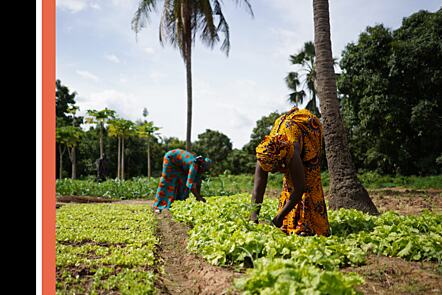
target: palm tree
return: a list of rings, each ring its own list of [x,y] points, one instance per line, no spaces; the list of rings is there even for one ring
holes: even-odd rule
[[[293,91],[293,92],[289,94],[289,101],[295,104],[295,105],[302,104],[304,99],[306,95],[304,90],[298,90],[298,89],[301,84],[300,80],[299,79],[299,74],[296,72],[289,72],[285,80],[288,88]]]
[[[320,99],[320,106],[323,120],[325,143],[328,167],[330,176],[329,204],[332,209],[345,208],[354,208],[372,214],[378,214],[378,211],[369,196],[366,190],[358,179],[356,174],[356,170],[352,161],[347,139],[339,108],[339,102],[337,97],[336,78],[333,66],[333,59],[332,55],[330,33],[329,10],[328,0],[313,0],[314,27],[316,62],[316,80],[317,92]]]
[[[106,108],[104,109],[99,111],[95,110],[87,110],[87,113],[89,117],[86,118],[86,123],[91,124],[97,124],[100,133],[99,134],[100,159],[101,157],[102,159],[104,153],[103,148],[103,136],[104,126],[108,121],[113,119],[114,117],[115,119],[116,111],[112,110]]]
[[[135,124],[132,121],[118,118],[109,121],[109,136],[113,137],[117,137],[118,141],[118,149],[117,154],[118,152],[117,160],[118,158],[117,171],[117,178],[124,180],[124,174],[125,166],[124,168],[125,158],[125,140],[134,134],[134,128]]]
[[[291,63],[295,65],[301,65],[305,72],[305,76],[304,83],[309,91],[311,96],[309,101],[307,104],[306,108],[313,112],[315,115],[320,116],[320,114],[316,104],[316,97],[315,82],[316,78],[315,63],[315,50],[313,42],[309,41],[309,42],[304,43],[304,47],[301,51],[294,55],[291,55],[290,58]]]
[[[136,126],[136,133],[139,138],[144,139],[146,140],[147,146],[147,176],[150,180],[151,176],[151,153],[150,144],[152,139],[157,137],[158,136],[154,133],[160,129],[159,127],[154,126],[154,123],[150,121],[144,121],[142,124],[140,121],[140,124]]]
[[[191,151],[191,133],[192,111],[192,72],[191,68],[192,48],[197,33],[199,33],[202,43],[212,48],[219,40],[219,33],[223,33],[224,39],[220,49],[228,55],[230,49],[229,28],[221,8],[221,2],[217,0],[203,0],[199,1],[183,0],[141,0],[132,20],[132,28],[137,34],[145,25],[145,21],[149,19],[149,16],[157,7],[161,2],[163,4],[162,13],[159,28],[159,39],[161,44],[169,43],[173,46],[179,49],[186,66],[187,94],[187,119],[186,142],[186,149]],[[236,1],[237,3],[244,2],[253,17],[253,14],[249,0]],[[216,25],[214,15],[219,20]]]
[[[63,155],[67,147],[69,157],[71,164],[71,178],[76,180],[76,148],[80,141],[83,132],[80,127],[72,126],[63,126],[56,128],[56,140],[59,144],[60,168],[59,172],[60,174],[59,178],[62,179],[62,169],[63,165],[62,161]],[[61,147],[64,146],[64,148]]]
[[[307,88],[310,95],[306,108],[307,109],[320,118],[320,113],[316,102],[317,92],[315,88],[316,78],[316,69],[315,65],[316,57],[314,43],[310,41],[304,43],[304,47],[296,54],[290,56],[290,62],[294,65],[298,65],[302,67],[300,71],[303,72],[303,83],[302,88]],[[303,99],[307,96],[303,90],[297,92],[297,88],[301,83],[299,79],[299,73],[295,72],[290,72],[286,78],[285,78],[288,88],[295,91],[289,95],[289,101],[296,105],[299,103],[303,104]],[[337,65],[337,59],[333,58],[333,65]]]

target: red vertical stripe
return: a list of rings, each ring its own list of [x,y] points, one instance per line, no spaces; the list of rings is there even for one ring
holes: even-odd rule
[[[56,271],[55,244],[55,199],[56,195],[55,186],[55,168],[56,164],[55,159],[56,155],[55,150],[56,146],[55,125],[55,84],[56,80],[55,73],[55,22],[56,0],[42,0],[42,294],[46,295],[55,294],[56,282],[55,269]]]

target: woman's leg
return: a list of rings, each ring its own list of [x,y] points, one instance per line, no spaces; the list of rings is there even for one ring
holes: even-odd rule
[[[170,153],[166,153],[166,154],[163,160],[163,168],[155,198],[155,203],[154,201],[153,207],[155,210],[159,210],[168,209],[173,201],[174,188],[176,184],[176,178],[173,173],[174,169],[173,165],[171,162],[169,157]]]

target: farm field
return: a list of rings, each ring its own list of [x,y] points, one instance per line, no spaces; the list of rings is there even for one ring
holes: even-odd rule
[[[77,204],[70,204],[57,209],[56,238],[57,294],[111,294],[116,292],[124,294],[150,294],[154,291],[155,250],[159,240],[155,235],[156,221],[152,212],[145,206],[109,204],[95,204],[91,205]]]
[[[261,212],[261,223],[257,225],[247,222],[250,208],[250,195],[245,189],[232,192],[244,176],[228,179],[216,179],[203,183],[203,191],[213,192],[206,203],[196,202],[192,196],[188,200],[174,203],[170,211],[155,216],[150,209],[152,196],[142,195],[124,198],[73,194],[57,197],[57,294],[292,294],[297,293],[320,294],[439,294],[442,290],[442,189],[425,186],[435,180],[419,179],[419,185],[399,186],[392,181],[389,185],[373,185],[368,191],[382,215],[375,217],[351,210],[328,211],[333,234],[330,238],[287,236],[268,224],[276,211],[279,179],[275,179]]]

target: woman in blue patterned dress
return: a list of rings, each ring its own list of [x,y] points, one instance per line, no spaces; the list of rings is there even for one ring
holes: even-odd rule
[[[172,203],[176,200],[185,200],[191,191],[193,193],[198,201],[207,201],[200,195],[201,185],[201,175],[208,170],[213,162],[210,159],[202,157],[181,149],[175,149],[166,153],[163,159],[163,169],[156,195],[153,207],[156,212],[160,212],[164,209],[169,209]]]

